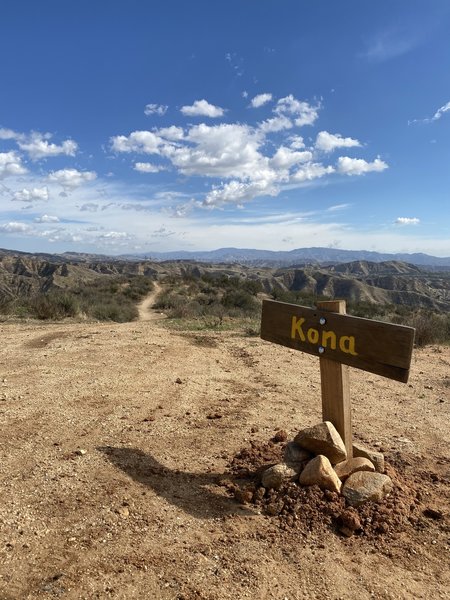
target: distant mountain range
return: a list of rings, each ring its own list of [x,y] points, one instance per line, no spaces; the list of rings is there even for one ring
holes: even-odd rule
[[[175,259],[167,260],[168,255],[143,259],[67,253],[57,255],[20,253],[0,249],[0,313],[2,303],[47,292],[53,289],[75,290],[109,278],[140,275],[164,282],[167,278],[198,279],[205,277],[209,281],[224,278],[258,281],[266,294],[290,292],[299,292],[314,297],[342,298],[350,302],[386,305],[402,305],[414,309],[422,308],[438,312],[450,312],[450,266],[411,265],[411,256],[425,255],[408,255],[409,263],[395,260],[381,261],[367,260],[339,262],[336,253],[326,248],[324,255],[309,248],[306,253],[291,254],[294,265],[286,261],[280,264],[272,259],[264,265],[264,259],[257,259],[259,251],[249,251],[251,258],[245,259],[233,250],[217,251],[213,253],[193,253],[198,260],[187,260],[184,252],[182,261],[175,252]],[[426,263],[434,257],[425,257]],[[268,253],[271,257],[280,253]]]
[[[362,260],[372,262],[401,261],[420,266],[433,267],[445,267],[450,268],[450,256],[443,258],[420,253],[409,254],[405,253],[399,253],[393,254],[370,251],[343,250],[334,248],[313,247],[296,249],[289,251],[274,251],[253,249],[223,248],[211,251],[196,252],[180,251],[162,253],[156,252],[122,256],[122,258],[143,260],[144,259],[157,261],[174,260],[185,260],[212,263],[236,263],[257,266],[289,266],[297,264],[313,263],[324,264],[349,262]]]
[[[210,251],[191,251],[153,252],[137,254],[126,254],[117,256],[72,252],[65,252],[61,254],[33,253],[0,249],[0,257],[6,255],[26,256],[54,262],[63,262],[67,261],[80,262],[107,261],[127,260],[136,261],[148,260],[156,262],[181,260],[217,264],[221,263],[230,264],[239,264],[253,266],[281,267],[310,264],[327,265],[357,261],[366,261],[378,263],[389,261],[400,261],[434,270],[439,269],[450,270],[450,257],[438,257],[420,253],[381,253],[373,251],[359,250],[347,250],[332,248],[312,247],[310,248],[300,248],[289,251],[276,251],[253,249],[229,248],[222,248]]]

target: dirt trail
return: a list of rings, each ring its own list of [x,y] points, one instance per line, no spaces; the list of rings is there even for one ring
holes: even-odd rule
[[[154,288],[151,293],[147,295],[145,299],[138,305],[139,317],[139,321],[151,321],[160,320],[166,318],[165,314],[156,310],[152,310],[152,307],[155,302],[156,298],[161,291],[161,285],[155,281],[154,284]]]
[[[146,321],[129,323],[0,323],[0,600],[86,599],[143,600],[355,600],[446,599],[450,588],[448,507],[450,484],[448,449],[450,444],[450,347],[428,348],[415,352],[408,386],[352,369],[351,388],[355,435],[373,447],[380,447],[423,483],[423,507],[429,508],[428,516],[421,510],[415,523],[406,522],[397,535],[373,540],[358,536],[347,539],[326,527],[318,530],[281,529],[279,518],[260,514],[254,506],[238,504],[217,481],[239,449],[268,440],[281,428],[292,438],[299,429],[321,420],[319,359],[234,332],[169,331],[161,322]]]

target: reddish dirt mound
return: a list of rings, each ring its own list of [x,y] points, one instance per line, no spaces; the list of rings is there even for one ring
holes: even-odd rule
[[[354,534],[362,538],[374,541],[382,537],[385,544],[402,532],[413,529],[426,529],[430,524],[430,520],[435,522],[435,526],[443,532],[449,531],[448,521],[442,510],[430,506],[430,501],[433,501],[432,484],[439,482],[450,492],[450,481],[429,472],[418,473],[414,476],[405,472],[407,466],[400,456],[391,456],[391,463],[386,463],[385,473],[390,476],[394,484],[394,490],[380,503],[368,502],[356,508],[348,507],[343,496],[327,490],[323,491],[318,486],[304,487],[293,481],[285,484],[278,490],[263,488],[260,483],[262,472],[271,465],[282,461],[284,444],[274,441],[284,436],[277,436],[267,443],[253,443],[236,454],[230,463],[228,475],[221,482],[241,504],[253,504],[264,514],[274,517],[279,528],[285,530],[291,527],[303,534],[327,528],[338,534],[349,536]]]

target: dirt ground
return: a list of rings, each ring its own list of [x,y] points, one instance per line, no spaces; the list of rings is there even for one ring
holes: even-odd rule
[[[411,376],[407,385],[352,369],[351,388],[355,438],[383,452],[413,492],[415,515],[383,534],[344,536],[327,524],[299,528],[284,525],[278,516],[267,515],[254,504],[239,504],[219,479],[242,448],[267,443],[280,428],[291,438],[301,429],[321,421],[319,367],[317,358],[236,333],[184,332],[167,330],[164,320],[152,320],[126,324],[70,323],[59,324],[1,323],[0,376],[0,465],[1,487],[0,518],[0,596],[1,600],[45,598],[84,599],[209,599],[417,599],[450,598],[450,525],[448,511],[450,495],[450,348],[432,347],[414,352]]]

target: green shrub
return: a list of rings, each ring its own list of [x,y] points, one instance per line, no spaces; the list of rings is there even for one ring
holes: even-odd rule
[[[45,320],[50,319],[56,319],[56,320],[68,317],[75,317],[79,311],[79,306],[77,300],[72,294],[65,292],[60,292],[56,291],[45,294],[40,294],[33,297],[29,300],[28,307],[31,314],[37,318]]]
[[[244,290],[240,289],[233,289],[225,292],[223,296],[221,301],[222,305],[228,308],[238,308],[245,312],[255,312],[258,310],[259,306],[254,297]]]

